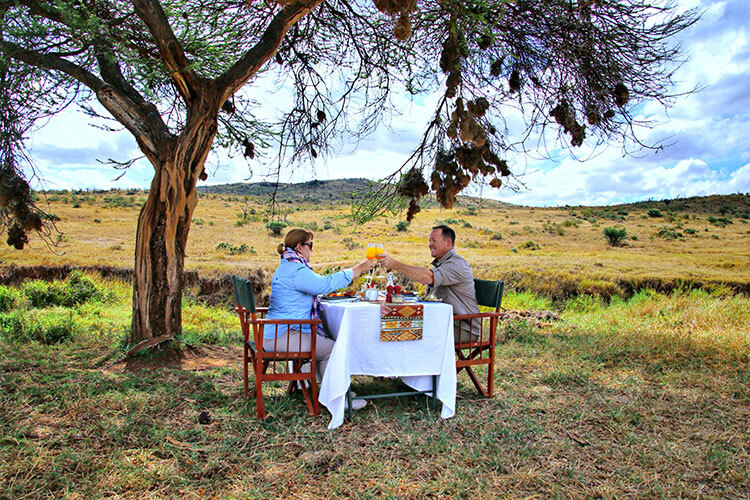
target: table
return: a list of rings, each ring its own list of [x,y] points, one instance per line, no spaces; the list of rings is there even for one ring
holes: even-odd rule
[[[418,391],[432,390],[433,376],[437,376],[437,397],[442,403],[441,417],[447,419],[455,415],[456,383],[456,373],[453,334],[453,314],[451,305],[440,303],[424,303],[423,324],[423,338],[419,340],[386,342],[380,341],[380,329],[381,321],[379,304],[360,302],[349,303],[327,302],[322,303],[322,317],[329,333],[336,338],[319,390],[319,402],[328,408],[332,416],[328,429],[334,429],[343,423],[345,407],[345,397],[353,375],[398,376],[408,385]]]

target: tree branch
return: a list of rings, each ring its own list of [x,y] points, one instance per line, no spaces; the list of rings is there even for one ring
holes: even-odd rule
[[[242,58],[216,79],[217,87],[221,97],[220,102],[221,104],[243,86],[277,51],[288,29],[312,11],[325,0],[299,0],[284,7],[272,20],[256,45],[249,49]]]
[[[176,85],[179,92],[187,104],[193,102],[198,93],[198,77],[190,67],[190,62],[187,58],[180,43],[176,37],[159,2],[152,0],[132,0],[136,13],[148,28],[158,48],[160,55]]]
[[[11,42],[0,40],[0,48],[9,56],[32,66],[61,72],[79,81],[96,93],[98,99],[107,110],[135,136],[145,153],[158,151],[157,144],[162,139],[157,132],[166,133],[166,127],[159,119],[160,127],[154,129],[154,118],[148,114],[147,103],[140,106],[134,102],[118,88],[106,83],[92,73],[78,65],[59,57],[27,50]]]

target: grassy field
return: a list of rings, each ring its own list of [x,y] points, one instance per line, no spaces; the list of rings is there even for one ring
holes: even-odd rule
[[[457,416],[442,422],[421,398],[380,400],[357,413],[354,420],[331,432],[326,429],[328,418],[309,416],[301,398],[286,396],[281,385],[267,388],[267,421],[256,421],[254,400],[241,397],[240,338],[235,317],[226,309],[186,302],[185,331],[177,350],[151,353],[126,362],[123,341],[129,321],[129,287],[125,283],[75,275],[62,283],[27,282],[22,287],[0,287],[0,498],[553,498],[748,498],[750,486],[750,299],[742,295],[718,295],[698,290],[661,294],[644,290],[627,300],[604,301],[586,296],[568,300],[559,311],[562,320],[547,322],[512,321],[501,325],[496,366],[496,396],[487,400],[478,397],[466,376],[459,377]],[[545,309],[551,300],[525,292],[509,294],[505,306],[514,309]],[[356,376],[352,386],[361,393],[394,390],[396,382]],[[198,423],[200,412],[210,414],[209,424]]]
[[[429,209],[404,232],[396,230],[397,217],[382,218],[356,230],[345,225],[342,208],[319,206],[288,213],[287,221],[317,227],[314,258],[320,271],[359,260],[368,241],[381,241],[388,250],[415,264],[428,262],[425,235],[435,220],[454,219],[461,250],[482,277],[504,277],[510,286],[503,305],[510,310],[555,310],[560,320],[512,320],[500,325],[493,399],[480,399],[464,374],[459,377],[456,417],[444,422],[429,410],[425,398],[379,399],[335,431],[327,431],[328,416],[310,417],[300,397],[285,395],[281,385],[268,387],[267,421],[255,420],[255,400],[242,398],[239,323],[227,306],[210,307],[187,298],[184,305],[184,333],[170,349],[124,360],[125,338],[130,320],[130,285],[77,272],[60,282],[27,281],[17,286],[0,286],[0,498],[684,498],[749,498],[750,487],[750,297],[735,290],[750,281],[746,195],[610,208],[461,207],[453,213]],[[143,197],[138,192],[59,198],[49,203],[63,232],[62,255],[49,254],[39,240],[22,252],[1,251],[2,264],[131,266],[136,207],[122,200]],[[216,275],[246,268],[275,267],[277,238],[269,236],[257,207],[240,198],[212,195],[200,203],[188,248],[188,268]],[[359,392],[390,391],[398,382],[356,376],[352,386]],[[610,247],[602,234],[605,227],[623,227],[631,237],[626,246]],[[626,293],[627,283],[673,285],[667,294],[644,287]],[[668,240],[657,234],[665,227],[681,235]],[[211,416],[208,425],[198,422],[201,411]]]

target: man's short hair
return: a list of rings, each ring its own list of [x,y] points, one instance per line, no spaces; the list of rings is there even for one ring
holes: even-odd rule
[[[455,231],[447,225],[439,225],[432,228],[434,230],[440,230],[443,237],[450,238],[453,246],[455,246],[455,237],[456,239]]]

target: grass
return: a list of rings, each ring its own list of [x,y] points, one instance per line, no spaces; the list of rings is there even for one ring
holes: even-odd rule
[[[520,309],[558,307],[563,320],[539,325],[524,321],[502,323],[497,352],[494,399],[479,399],[466,375],[459,376],[457,417],[444,422],[431,412],[424,397],[378,400],[335,431],[327,431],[328,416],[310,417],[300,396],[286,396],[280,384],[266,389],[268,420],[256,421],[254,399],[242,398],[238,322],[227,308],[185,303],[185,337],[176,364],[174,352],[152,352],[125,364],[118,342],[118,327],[125,326],[130,303],[127,284],[92,279],[98,289],[114,290],[115,299],[105,303],[93,300],[68,308],[29,308],[37,314],[71,316],[77,335],[53,345],[0,339],[0,478],[0,498],[485,498],[554,497],[577,498],[663,497],[746,498],[750,492],[750,436],[747,429],[750,401],[750,300],[747,296],[686,290],[670,294],[642,292],[627,300],[580,297],[560,304],[528,292],[507,294],[505,306]],[[353,388],[363,394],[399,382],[356,376]],[[203,355],[226,362],[187,367],[188,358]],[[200,424],[197,416],[206,410],[211,423]]]
[[[312,265],[318,269],[352,265],[362,259],[367,242],[382,242],[387,252],[413,265],[425,265],[431,261],[425,236],[436,222],[452,221],[458,234],[457,250],[470,261],[477,277],[504,280],[511,286],[561,300],[580,292],[625,297],[641,286],[671,289],[688,280],[706,289],[722,284],[744,291],[750,291],[749,225],[750,199],[746,194],[643,203],[617,207],[562,207],[536,208],[491,204],[470,210],[462,200],[455,212],[426,207],[405,231],[397,231],[398,216],[384,216],[357,228],[348,224],[346,207],[328,202],[289,204],[287,221],[297,226],[317,227]],[[35,235],[23,252],[0,246],[0,265],[92,265],[132,267],[137,215],[144,192],[88,193],[77,209],[71,205],[73,194],[49,196],[49,210],[61,218],[57,225],[64,235],[57,254],[51,254]],[[188,241],[185,268],[205,275],[230,273],[245,268],[275,269],[280,236],[273,236],[264,224],[263,205],[237,196],[201,195]],[[630,238],[622,246],[611,247],[601,231],[612,224],[627,231]],[[236,226],[237,216],[251,209],[256,211],[242,226]],[[684,236],[669,240],[656,235],[664,228]],[[648,217],[648,211],[656,209],[663,217]],[[716,225],[731,218],[735,223]],[[503,239],[492,239],[493,234],[501,234]],[[591,285],[581,289],[584,279]],[[119,198],[133,199],[131,205]]]

